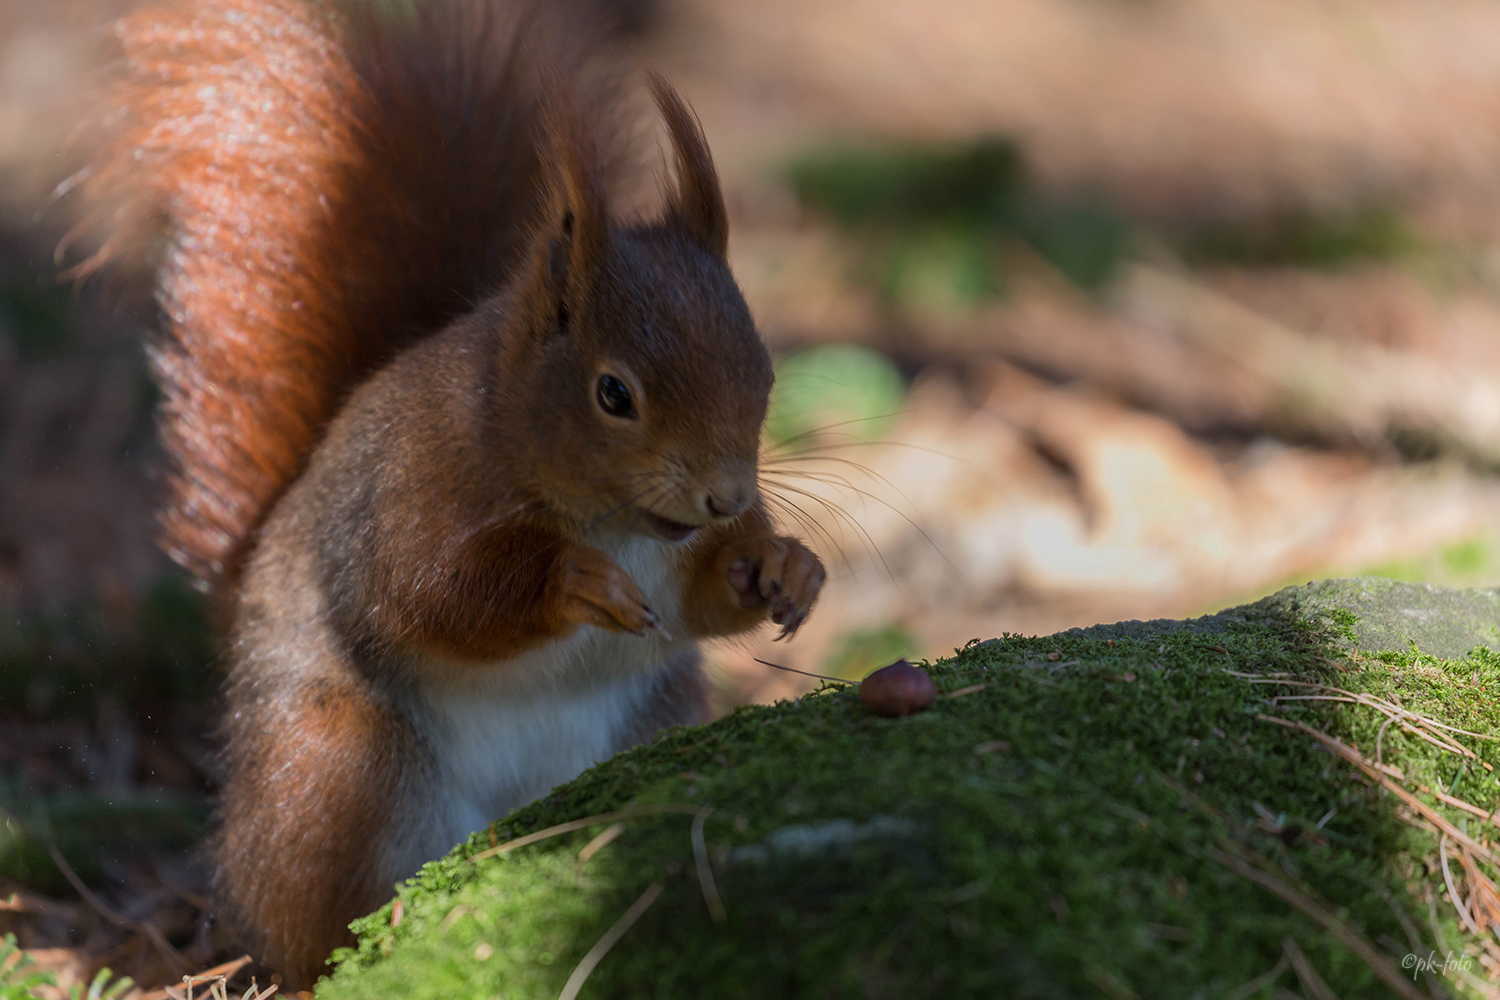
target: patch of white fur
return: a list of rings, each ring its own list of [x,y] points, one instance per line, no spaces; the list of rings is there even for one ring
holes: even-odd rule
[[[444,851],[475,830],[534,799],[616,752],[641,710],[652,685],[649,673],[639,673],[574,692],[547,694],[523,700],[505,699],[430,698],[429,735],[438,757],[439,776],[430,792],[431,842],[421,848],[417,864]]]
[[[405,834],[389,847],[392,878],[410,874],[423,862],[441,854],[469,834],[619,751],[647,706],[654,679],[672,651],[688,644],[679,639],[671,644],[655,632],[643,637],[582,626],[565,639],[544,644],[513,658],[485,665],[433,664],[420,686],[417,722],[437,759],[437,777],[431,788],[417,789],[416,815],[407,817]],[[592,539],[633,577],[669,633],[682,634],[681,601],[673,545],[634,533]]]

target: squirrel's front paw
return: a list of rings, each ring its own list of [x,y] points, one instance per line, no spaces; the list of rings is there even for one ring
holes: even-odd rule
[[[649,628],[670,639],[636,582],[607,554],[590,546],[572,545],[560,560],[562,607],[563,618],[570,624],[586,624],[613,631],[625,631],[644,636]]]
[[[727,582],[738,595],[740,606],[747,609],[766,607],[773,622],[783,627],[776,639],[786,638],[796,632],[808,615],[819,593],[826,576],[824,568],[817,556],[797,539],[784,537],[764,537],[736,545],[727,569]]]

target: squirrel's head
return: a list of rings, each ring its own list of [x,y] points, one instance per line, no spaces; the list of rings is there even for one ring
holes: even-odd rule
[[[548,121],[553,167],[549,204],[535,240],[519,311],[528,326],[506,363],[524,369],[522,411],[533,424],[525,438],[534,445],[529,473],[551,507],[587,526],[611,519],[665,540],[685,540],[700,526],[732,520],[750,508],[758,498],[758,451],[773,375],[769,356],[726,263],[727,215],[712,161],[696,120],[664,80],[652,76],[650,85],[669,130],[676,158],[676,179],[660,221],[619,227],[609,220],[604,172],[585,117],[565,101],[554,101]]]

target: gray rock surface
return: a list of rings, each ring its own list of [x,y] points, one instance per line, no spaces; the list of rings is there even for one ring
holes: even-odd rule
[[[1312,617],[1333,621],[1335,612],[1345,610],[1355,615],[1349,647],[1363,651],[1404,649],[1413,643],[1424,653],[1445,658],[1459,658],[1479,645],[1500,652],[1500,588],[1458,589],[1372,577],[1320,581],[1284,589],[1257,602],[1196,619],[1178,620],[1128,621],[1070,631],[1095,638],[1148,638],[1156,634],[1186,630],[1205,633],[1222,633],[1262,615]]]

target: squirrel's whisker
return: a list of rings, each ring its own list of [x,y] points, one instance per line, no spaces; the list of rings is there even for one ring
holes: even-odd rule
[[[773,471],[772,475],[794,475],[817,482],[822,482],[847,489],[862,497],[873,501],[885,507],[907,522],[950,567],[957,571],[956,567],[920,524],[905,512],[876,494],[856,486],[843,477],[837,477],[833,480],[821,478],[818,473],[812,473],[801,470],[787,470],[782,472]],[[802,491],[806,496],[813,497],[817,495]],[[913,502],[903,494],[909,505]],[[787,488],[793,488],[788,484],[782,483]]]
[[[814,475],[803,470],[786,468],[789,464],[809,462],[831,462],[850,467],[891,488],[909,504],[916,507],[900,488],[884,475],[858,462],[839,456],[807,454],[788,456],[774,460],[770,463],[762,466],[770,471],[798,475]],[[850,488],[854,488],[852,483],[849,483]]]
[[[795,503],[780,496],[773,491],[763,489],[762,493],[767,502],[794,519],[803,529],[816,537],[820,536],[837,552],[846,572],[852,572],[852,564],[840,542],[819,522]]]
[[[818,504],[836,518],[854,528],[869,550],[874,554],[893,583],[899,583],[878,545],[870,534],[858,520],[840,505],[815,493],[784,482],[778,482],[773,479],[772,484],[779,489],[788,491]]]
[[[807,438],[824,434],[832,430],[857,424],[890,419],[911,412],[910,410],[900,410],[889,413],[849,419],[821,426],[804,431],[774,443],[772,447],[786,447]]]

